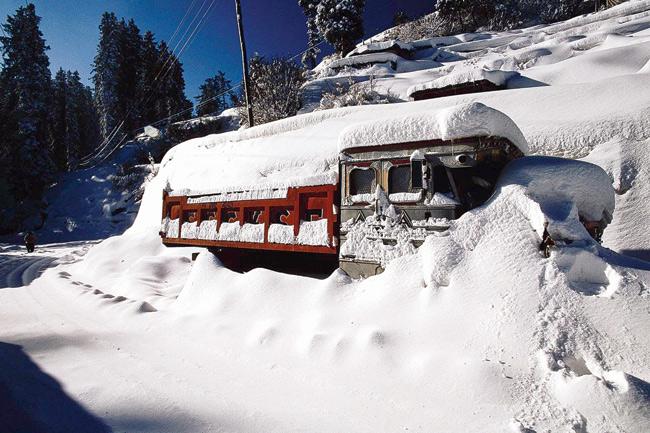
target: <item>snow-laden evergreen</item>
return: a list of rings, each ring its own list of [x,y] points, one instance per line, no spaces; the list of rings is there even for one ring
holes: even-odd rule
[[[346,54],[353,49],[356,41],[363,36],[363,12],[365,5],[365,0],[321,0],[317,6],[315,22],[319,32],[328,42],[334,46],[337,52]]]
[[[320,42],[321,38],[316,21],[317,12],[317,8],[321,0],[298,0],[298,3],[302,8],[306,18],[308,49],[303,54],[301,60],[303,65],[308,68],[313,69],[316,65],[317,56],[320,51],[317,46]]]
[[[51,76],[49,68],[49,60],[46,54],[48,48],[39,27],[40,19],[37,15],[33,3],[17,8],[16,14],[7,17],[7,23],[3,25],[3,35],[0,39],[1,49],[4,65],[0,75],[1,86],[6,110],[12,112],[10,121],[15,121],[14,125],[3,138],[3,150],[6,166],[7,188],[15,202],[3,202],[3,208],[11,209],[17,206],[16,213],[2,219],[1,226],[30,214],[37,213],[41,206],[40,199],[44,187],[53,180],[55,167],[50,157],[48,130],[50,117],[51,91]]]
[[[119,32],[119,23],[114,13],[104,12],[100,26],[100,38],[97,53],[94,60],[93,69],[93,77],[95,97],[95,103],[98,111],[101,136],[106,140],[118,126],[119,120],[117,116],[119,112],[118,103],[118,71],[120,56],[119,41],[116,36]]]
[[[215,76],[208,78],[199,88],[201,94],[196,97],[197,103],[196,116],[214,115],[218,115],[231,106],[232,100],[235,96],[230,90],[232,86],[231,81],[226,78],[225,74],[221,71],[217,71]]]

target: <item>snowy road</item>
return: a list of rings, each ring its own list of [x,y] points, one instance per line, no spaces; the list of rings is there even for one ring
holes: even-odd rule
[[[27,253],[9,254],[0,254],[0,288],[13,288],[28,285],[56,260],[56,257],[50,256],[44,251],[40,251],[37,253],[29,255]]]
[[[83,255],[86,249],[95,243],[93,242],[71,242],[73,243],[51,244],[39,246],[34,253],[28,254],[23,246],[0,244],[0,289],[7,288],[14,288],[28,285],[42,274],[44,270],[51,266],[56,264],[55,261],[68,263]]]
[[[299,387],[288,370],[276,367],[271,375],[266,364],[259,366],[244,357],[229,360],[217,343],[205,346],[205,341],[192,339],[198,329],[187,323],[181,333],[176,322],[163,312],[149,314],[141,308],[141,301],[110,294],[60,269],[47,269],[60,263],[71,263],[83,256],[90,245],[86,242],[41,246],[39,254],[27,256],[20,248],[4,246],[0,255],[0,277],[4,290],[0,290],[0,408],[0,428],[18,419],[21,427],[28,425],[33,433],[57,431],[81,431],[90,433],[123,432],[171,432],[261,431],[260,422],[272,427],[277,421],[250,417],[246,404],[251,389],[258,388],[260,403],[272,402],[278,382],[293,384],[297,391]],[[241,378],[239,372],[241,362],[246,362],[254,375],[250,378]],[[214,362],[220,366],[218,373],[210,367]],[[265,382],[258,379],[269,376],[275,380]],[[230,402],[223,398],[230,394]]]

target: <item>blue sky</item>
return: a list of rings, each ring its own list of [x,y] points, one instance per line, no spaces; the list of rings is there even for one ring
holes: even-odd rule
[[[90,84],[91,66],[98,40],[98,27],[103,11],[114,11],[118,17],[133,18],[143,33],[148,29],[156,34],[157,39],[169,40],[193,1],[195,11],[206,1],[204,11],[213,0],[34,0],[37,14],[42,17],[41,28],[45,38],[51,49],[48,53],[53,71],[59,68],[78,70],[85,82]],[[234,9],[234,0],[214,0],[214,4],[206,17],[205,23],[181,56],[187,84],[186,93],[192,99],[197,95],[199,85],[218,70],[223,70],[231,81],[238,82],[241,78],[241,61]],[[303,50],[307,44],[304,16],[296,0],[242,0],[247,46],[250,55],[256,52],[266,56],[295,54]],[[374,34],[390,25],[394,13],[401,8],[414,17],[432,9],[433,0],[367,0],[364,17],[367,36]],[[0,0],[0,16],[3,21],[21,5],[25,4],[24,0]]]

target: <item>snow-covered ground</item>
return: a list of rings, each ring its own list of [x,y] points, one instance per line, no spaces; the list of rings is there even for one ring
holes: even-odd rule
[[[86,244],[39,247],[35,261],[6,246],[0,254],[5,287],[0,292],[0,400],[39,431],[214,432],[391,432],[395,431],[637,433],[650,432],[650,265],[647,261],[650,244],[647,223],[650,212],[650,69],[646,65],[650,59],[650,1],[630,1],[616,8],[567,23],[480,38],[446,38],[476,68],[499,53],[550,52],[517,72],[544,85],[420,102],[338,109],[312,113],[242,131],[192,140],[171,149],[147,188],[134,224],[123,234],[90,247]],[[513,118],[534,154],[578,158],[600,165],[608,176],[589,165],[536,157],[510,165],[491,201],[453,221],[448,231],[428,237],[416,253],[393,260],[383,274],[358,282],[337,271],[322,280],[258,269],[242,274],[231,272],[205,251],[191,263],[192,248],[166,249],[158,237],[163,189],[209,191],[215,166],[242,162],[237,149],[253,150],[257,158],[242,167],[242,180],[231,166],[224,171],[217,189],[233,186],[278,185],[311,175],[326,180],[335,174],[340,134],[355,125],[374,125],[394,119],[416,119],[475,101],[498,110]],[[601,246],[589,240],[577,216],[609,210],[615,193],[615,211]],[[544,257],[538,249],[544,220],[572,241]],[[436,76],[429,69],[397,74],[383,82],[395,92]],[[47,256],[60,259],[33,281],[33,277],[49,265]]]

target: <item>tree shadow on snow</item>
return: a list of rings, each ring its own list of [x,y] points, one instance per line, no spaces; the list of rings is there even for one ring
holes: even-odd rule
[[[621,249],[620,254],[631,257],[650,263],[650,250],[646,249],[636,249],[634,250],[622,250]]]
[[[600,253],[602,258],[606,260],[610,264],[618,266],[631,268],[646,271],[650,271],[650,258],[647,253],[647,250],[624,250],[618,253],[606,248],[602,248]],[[630,251],[635,252],[646,252],[646,260],[643,260],[643,254],[630,254]]]
[[[90,413],[78,403],[65,393],[60,384],[52,377],[41,370],[19,346],[11,344],[0,342],[0,433],[57,433],[62,432],[110,433],[111,429],[99,419]]]

